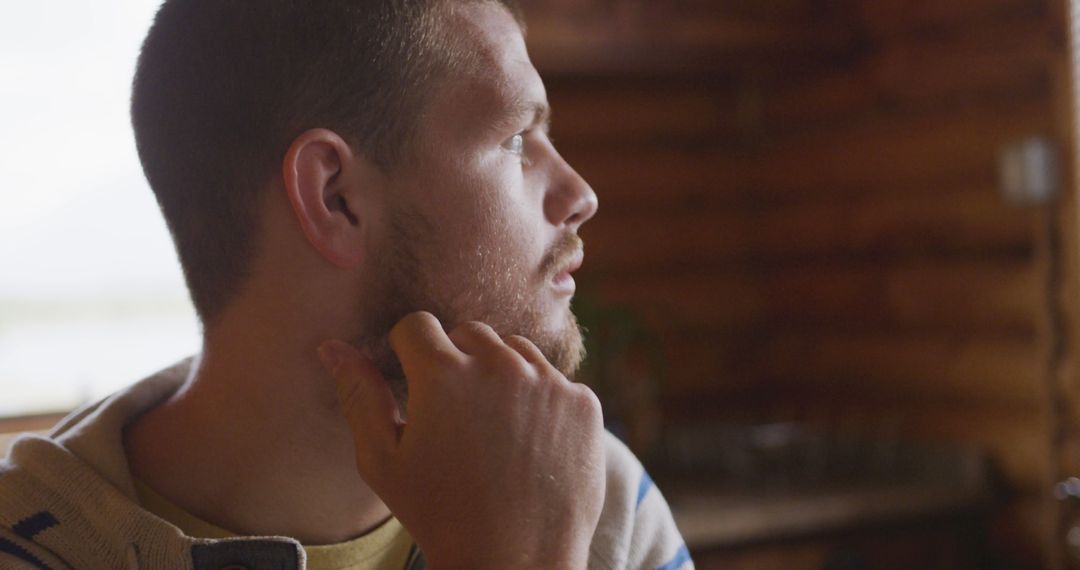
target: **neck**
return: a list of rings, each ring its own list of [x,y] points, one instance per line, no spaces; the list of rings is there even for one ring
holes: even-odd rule
[[[143,416],[126,431],[126,446],[134,475],[171,501],[201,519],[241,535],[288,535],[310,545],[337,543],[366,533],[390,516],[390,512],[357,474],[351,432],[337,405],[333,381],[317,362],[316,346],[332,334],[289,332],[303,329],[267,321],[267,312],[259,312],[259,320],[243,319],[223,322],[205,336],[204,350],[187,383],[170,400]]]

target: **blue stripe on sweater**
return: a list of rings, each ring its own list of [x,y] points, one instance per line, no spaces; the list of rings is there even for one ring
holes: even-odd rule
[[[687,546],[684,543],[679,549],[671,560],[656,569],[659,570],[676,570],[682,567],[685,563],[689,561],[690,557]]]
[[[49,567],[35,557],[29,552],[18,545],[4,538],[0,537],[0,553],[4,553],[12,555],[24,561],[41,570],[50,570]]]
[[[639,507],[644,498],[648,492],[654,485],[654,484],[647,472],[643,471],[639,484],[635,508]]]
[[[41,532],[59,524],[59,522],[49,511],[41,511],[20,521],[11,528],[17,535],[28,540],[32,540],[35,536]]]

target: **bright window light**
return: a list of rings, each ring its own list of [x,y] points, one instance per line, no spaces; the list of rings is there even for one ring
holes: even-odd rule
[[[197,350],[200,335],[168,233],[138,162],[128,114],[130,86],[139,47],[160,0],[46,0],[5,3],[0,11],[0,171],[3,181],[0,191],[0,416],[62,411],[103,396]]]

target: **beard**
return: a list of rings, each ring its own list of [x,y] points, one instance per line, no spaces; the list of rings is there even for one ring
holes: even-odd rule
[[[582,248],[582,241],[576,234],[568,233],[556,240],[545,254],[539,268],[522,266],[512,253],[511,231],[491,231],[485,239],[448,251],[447,242],[436,234],[436,226],[413,212],[398,211],[390,217],[390,240],[371,261],[365,296],[361,301],[362,324],[357,344],[388,382],[401,405],[407,401],[407,384],[402,367],[388,340],[391,329],[407,314],[421,310],[431,312],[448,332],[464,322],[477,321],[490,325],[500,337],[519,335],[530,340],[556,369],[571,380],[585,357],[582,332],[572,311],[565,309],[566,319],[552,328],[541,304],[542,289],[557,273],[565,268],[570,257]],[[537,285],[536,274],[544,277]]]

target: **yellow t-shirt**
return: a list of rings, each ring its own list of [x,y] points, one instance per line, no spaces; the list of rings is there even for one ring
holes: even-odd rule
[[[307,569],[312,570],[333,570],[404,569],[413,543],[411,538],[397,519],[392,517],[388,521],[365,535],[348,541],[332,545],[304,546],[307,556]],[[204,521],[189,513],[159,494],[141,481],[136,480],[135,485],[139,501],[143,508],[182,530],[186,535],[197,538],[217,539],[234,537],[238,535]]]

